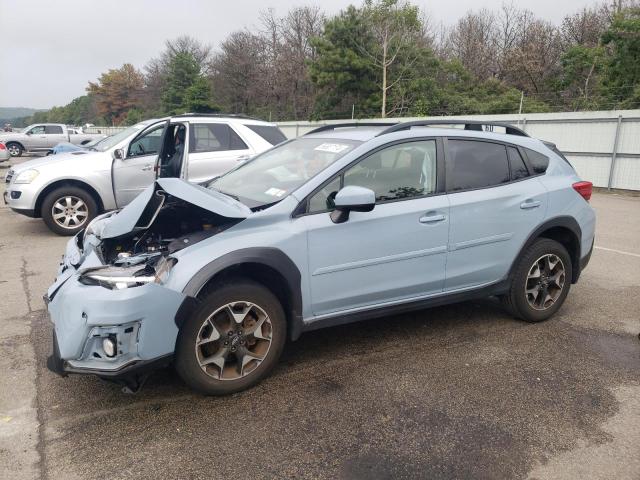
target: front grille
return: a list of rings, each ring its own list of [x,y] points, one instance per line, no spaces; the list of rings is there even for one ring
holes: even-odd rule
[[[5,177],[5,182],[9,184],[14,174],[14,170],[13,169],[9,169]]]

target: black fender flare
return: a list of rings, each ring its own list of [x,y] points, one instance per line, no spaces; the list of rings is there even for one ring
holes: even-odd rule
[[[210,262],[201,268],[189,281],[182,291],[186,298],[179,310],[175,320],[179,328],[197,304],[196,297],[203,287],[218,273],[230,267],[246,264],[261,264],[278,272],[284,279],[289,305],[287,315],[290,320],[290,339],[295,340],[301,335],[303,328],[302,309],[301,273],[293,261],[281,250],[271,247],[255,247],[241,249],[228,253]]]
[[[573,217],[567,216],[559,216],[550,219],[541,224],[530,234],[513,261],[509,270],[508,278],[511,279],[516,267],[517,262],[521,257],[524,251],[532,245],[535,240],[541,236],[546,231],[552,228],[559,227],[565,228],[572,232],[577,242],[577,250],[572,258],[572,283],[576,283],[580,275],[581,265],[581,249],[582,231],[577,221]]]

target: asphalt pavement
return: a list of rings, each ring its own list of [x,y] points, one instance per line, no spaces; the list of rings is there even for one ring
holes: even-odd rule
[[[209,398],[191,392],[170,368],[154,374],[140,393],[127,396],[116,386],[92,377],[59,378],[45,369],[45,359],[50,352],[51,329],[41,297],[53,279],[66,239],[50,233],[42,221],[19,216],[2,206],[0,214],[0,479],[178,478],[330,478],[363,479],[436,478],[640,479],[640,197],[595,193],[592,202],[598,213],[597,245],[590,264],[555,318],[540,324],[529,324],[512,319],[492,301],[471,302],[308,333],[288,346],[275,374],[254,389],[227,397]]]

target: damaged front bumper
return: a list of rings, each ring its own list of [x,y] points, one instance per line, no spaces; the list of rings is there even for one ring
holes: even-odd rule
[[[171,363],[178,331],[175,318],[186,297],[181,293],[154,282],[124,289],[112,289],[97,285],[87,285],[80,282],[81,271],[103,265],[94,250],[84,254],[79,250],[77,238],[72,238],[69,242],[56,280],[44,297],[54,327],[53,340],[53,353],[46,363],[49,369],[62,376],[69,374],[90,374],[121,383],[131,390],[137,390],[147,373]],[[116,348],[105,350],[105,338],[113,342]]]

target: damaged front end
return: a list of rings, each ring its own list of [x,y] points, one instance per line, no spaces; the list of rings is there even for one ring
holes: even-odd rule
[[[45,298],[54,328],[54,351],[48,362],[49,368],[59,374],[77,373],[92,374],[121,383],[131,392],[138,389],[150,371],[171,363],[178,330],[175,319],[186,298],[179,289],[168,286],[172,271],[180,261],[172,255],[179,251],[220,233],[246,218],[252,212],[246,206],[224,195],[175,179],[160,179],[147,189],[124,209],[97,217],[87,228],[69,241],[56,281],[49,289]]]

